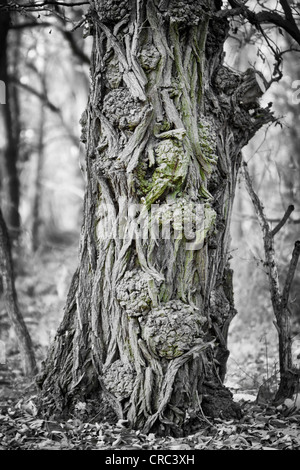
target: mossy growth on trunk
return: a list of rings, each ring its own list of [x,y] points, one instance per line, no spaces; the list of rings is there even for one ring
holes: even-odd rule
[[[229,31],[227,20],[217,16],[218,4],[211,0],[176,1],[150,0],[122,1],[94,0],[88,16],[94,37],[91,65],[91,84],[88,104],[81,120],[83,127],[82,138],[86,144],[87,185],[78,269],[71,284],[63,319],[38,379],[41,390],[41,411],[56,415],[73,413],[79,400],[93,403],[93,413],[97,413],[108,404],[118,418],[128,420],[129,425],[145,432],[153,431],[178,435],[189,428],[189,420],[200,411],[212,416],[234,417],[237,412],[230,393],[223,385],[228,355],[227,344],[228,327],[235,314],[229,259],[229,227],[241,149],[261,126],[272,118],[268,109],[260,109],[259,118],[253,116],[252,105],[257,108],[258,91],[252,74],[238,74],[223,65],[223,46]],[[241,94],[247,91],[248,97],[244,106]]]

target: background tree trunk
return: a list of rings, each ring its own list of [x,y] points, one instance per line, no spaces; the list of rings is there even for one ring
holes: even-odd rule
[[[0,145],[1,165],[3,192],[5,204],[4,214],[7,226],[12,237],[17,237],[20,229],[19,204],[19,181],[17,169],[18,146],[19,138],[19,116],[14,111],[13,105],[17,106],[16,96],[10,87],[8,73],[7,38],[10,25],[10,16],[9,12],[1,11],[0,20],[0,80],[4,82],[6,86],[6,104],[1,106],[0,124],[1,128],[1,133],[4,140]],[[0,5],[7,5],[6,0],[1,0]]]
[[[38,139],[36,153],[34,156],[35,157],[34,166],[34,177],[32,191],[32,203],[31,222],[30,226],[31,236],[31,251],[34,252],[38,249],[40,240],[40,231],[41,219],[40,208],[42,205],[42,196],[43,198],[42,189],[43,166],[44,162],[44,134],[46,114],[45,111],[45,105],[41,100],[40,105],[40,117],[38,133]]]
[[[39,378],[44,406],[50,412],[66,412],[73,410],[78,400],[93,398],[100,408],[107,401],[120,419],[128,419],[131,425],[147,432],[151,429],[180,434],[190,415],[200,410],[211,416],[232,416],[236,411],[229,392],[223,385],[226,369],[228,327],[235,313],[232,288],[232,273],[229,266],[229,227],[241,149],[261,126],[273,118],[268,109],[260,109],[257,99],[262,93],[253,69],[239,75],[223,65],[223,45],[229,30],[227,20],[217,17],[218,3],[202,0],[188,2],[148,0],[114,2],[98,0],[90,14],[91,30],[94,35],[89,102],[81,120],[83,127],[82,139],[86,142],[87,181],[79,265],[70,288],[64,318]],[[198,207],[203,208],[203,230],[179,237],[177,215],[180,211],[195,226]],[[164,222],[170,224],[169,237],[141,238],[142,228],[159,227]],[[139,204],[139,214],[128,214],[127,209]],[[114,228],[122,226],[122,236],[113,236]],[[157,212],[150,211],[154,204]]]
[[[19,308],[17,293],[15,287],[13,266],[9,236],[7,230],[5,222],[3,218],[1,208],[0,210],[0,272],[3,288],[3,292],[5,299],[5,303],[10,322],[14,330],[21,355],[22,365],[24,374],[28,376],[34,376],[37,372],[36,360],[30,335],[27,328]]]

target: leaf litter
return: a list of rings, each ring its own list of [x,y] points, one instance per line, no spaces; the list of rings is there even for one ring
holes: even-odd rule
[[[158,436],[153,433],[146,434],[129,428],[126,421],[120,420],[114,424],[106,422],[85,422],[80,411],[85,410],[85,403],[80,403],[78,416],[63,422],[41,419],[38,415],[35,403],[35,395],[29,397],[13,400],[0,400],[0,450],[167,450],[300,450],[300,411],[297,407],[291,408],[284,404],[278,407],[267,405],[260,405],[253,401],[240,401],[244,416],[238,420],[224,420],[220,418],[208,421],[199,414],[199,428],[192,434],[184,437]]]
[[[233,358],[235,352],[240,361],[231,360],[225,384],[233,393],[233,398],[242,406],[243,416],[240,420],[207,419],[199,412],[198,423],[193,434],[178,438],[167,436],[161,437],[152,433],[146,434],[128,428],[127,423],[120,421],[115,424],[102,421],[85,422],[86,402],[77,403],[76,416],[64,422],[60,422],[42,419],[38,416],[34,393],[19,371],[19,357],[14,352],[14,344],[10,347],[9,368],[0,368],[0,450],[187,450],[300,450],[300,395],[276,408],[270,405],[270,390],[273,386],[271,378],[277,375],[268,373],[263,347],[253,347],[256,336],[251,333],[251,349],[246,349],[245,342],[240,334],[240,327],[233,335]],[[49,271],[49,263],[40,263],[47,267],[47,277],[38,275],[36,268],[28,270],[19,280],[24,308],[32,318],[32,324],[29,325],[37,347],[38,359],[42,360],[51,338],[60,320],[55,312],[59,312],[63,304],[63,295],[58,299],[54,280],[55,276],[50,276],[49,272],[55,273],[59,260],[52,260],[53,265]],[[25,281],[32,283],[39,292],[38,296],[33,296]],[[269,364],[276,355],[276,348],[269,347]],[[47,312],[39,320],[36,312]],[[32,279],[33,273],[37,278]],[[262,381],[263,376],[268,377]],[[253,351],[258,351],[256,356]]]

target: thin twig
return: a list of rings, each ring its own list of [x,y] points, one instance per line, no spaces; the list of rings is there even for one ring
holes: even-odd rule
[[[34,95],[42,101],[51,111],[56,113],[60,113],[60,109],[56,107],[53,103],[51,103],[46,95],[42,92],[37,91],[36,89],[27,84],[23,83],[15,77],[14,76],[10,75],[8,79],[16,85],[24,89],[30,93]]]
[[[279,223],[277,225],[271,232],[272,237],[274,237],[286,223],[290,215],[293,211],[294,210],[294,206],[293,205],[289,205],[283,217]]]

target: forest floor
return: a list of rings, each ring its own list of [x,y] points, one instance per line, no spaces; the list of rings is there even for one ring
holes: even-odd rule
[[[86,404],[82,403],[73,417],[64,423],[43,419],[38,414],[35,402],[36,394],[34,383],[27,380],[21,373],[20,360],[14,335],[5,319],[4,308],[0,301],[0,315],[1,339],[6,343],[6,363],[0,366],[0,450],[134,450],[151,451],[168,450],[173,451],[208,450],[300,450],[300,400],[297,396],[278,407],[272,406],[272,399],[278,383],[278,360],[276,332],[270,321],[253,318],[248,321],[237,316],[232,325],[229,338],[229,347],[231,351],[225,384],[232,391],[234,400],[240,404],[242,411],[242,418],[238,420],[208,419],[199,409],[194,432],[187,436],[178,438],[164,436],[160,437],[152,433],[147,435],[127,428],[126,422],[108,423],[86,418],[85,411]],[[77,263],[78,242],[71,237],[64,243],[51,243],[43,247],[34,256],[20,255],[15,261],[17,277],[16,282],[20,307],[33,339],[38,365],[45,357],[49,345],[62,318],[65,299],[69,284]],[[295,359],[299,354],[299,348],[295,342]]]

